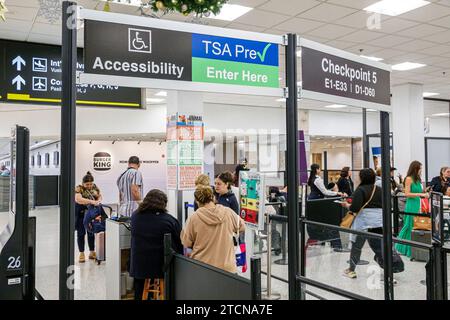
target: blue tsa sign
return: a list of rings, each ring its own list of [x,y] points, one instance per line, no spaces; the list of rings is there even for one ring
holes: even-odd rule
[[[255,41],[199,34],[192,34],[192,56],[198,58],[212,59],[237,62],[273,66],[279,66],[278,44]]]

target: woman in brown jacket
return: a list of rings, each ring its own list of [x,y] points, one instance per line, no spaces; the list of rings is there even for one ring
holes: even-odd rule
[[[237,273],[236,260],[233,239],[233,235],[245,231],[244,221],[231,209],[218,204],[216,205],[214,201],[214,194],[212,188],[207,186],[199,186],[196,190],[194,196],[199,208],[188,220],[184,228],[181,233],[181,239],[184,247],[193,249],[190,257],[213,266],[232,273]]]

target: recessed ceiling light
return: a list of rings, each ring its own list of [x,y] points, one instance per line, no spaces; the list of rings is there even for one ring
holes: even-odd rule
[[[425,64],[416,63],[408,62],[403,62],[405,63],[395,64],[397,65],[392,65],[392,69],[398,71],[406,71],[419,68],[426,66]]]
[[[148,103],[160,103],[165,101],[165,99],[155,98],[148,98],[146,99]]]
[[[276,99],[276,102],[286,102],[286,99],[284,98],[279,98],[281,99]]]
[[[360,55],[360,57],[365,58],[372,61],[380,61],[384,60],[383,58],[373,57],[375,56],[370,56]]]
[[[297,57],[301,57],[302,56],[302,52],[303,51],[299,50],[297,52]]]
[[[167,91],[159,91],[159,92],[154,95],[156,96],[167,97]]]
[[[238,18],[252,10],[253,10],[253,8],[239,5],[231,4],[224,4],[219,14],[217,15],[212,15],[208,18],[214,19],[230,21],[232,21]]]
[[[300,81],[298,82],[297,83],[298,86],[302,86],[302,81]]]
[[[445,117],[450,116],[450,113],[439,113],[435,114],[432,114],[433,117]]]
[[[344,105],[332,104],[334,105],[329,105],[324,107],[326,108],[335,109],[345,108],[348,106]]]
[[[371,5],[363,9],[366,11],[371,12],[392,16],[396,16],[413,10],[424,6],[430,4],[430,1],[418,0],[382,0]]]
[[[423,95],[423,97],[427,97],[436,96],[440,94],[438,93],[428,92],[424,92]]]
[[[378,110],[372,109],[368,109],[366,111],[371,112],[375,112]]]

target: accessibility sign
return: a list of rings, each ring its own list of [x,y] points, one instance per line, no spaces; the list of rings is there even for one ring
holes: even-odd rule
[[[279,53],[278,44],[274,43],[203,34],[118,23],[85,19],[85,45],[84,60],[86,73],[91,74],[182,81],[260,87],[279,88]],[[107,33],[115,37],[104,37]]]

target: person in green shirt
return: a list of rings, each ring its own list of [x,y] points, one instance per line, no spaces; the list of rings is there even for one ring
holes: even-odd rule
[[[405,195],[407,199],[406,201],[405,212],[410,213],[420,213],[421,207],[421,198],[428,198],[429,194],[423,190],[421,177],[422,171],[422,164],[418,161],[414,161],[410,164],[405,182]],[[398,236],[398,239],[411,240],[411,234],[414,224],[414,216],[410,215],[404,215],[403,227]],[[398,252],[408,257],[411,257],[411,246],[397,243],[395,247]]]

